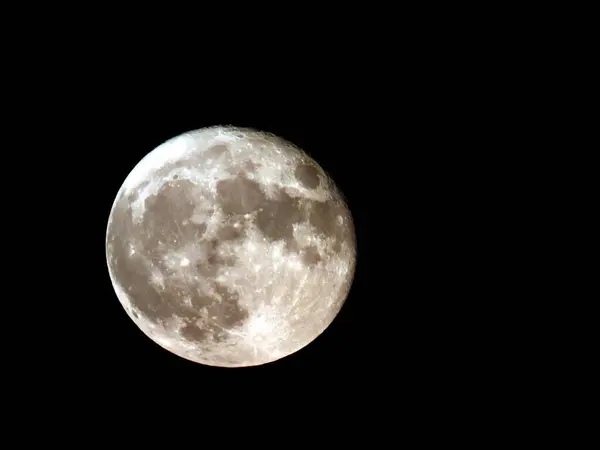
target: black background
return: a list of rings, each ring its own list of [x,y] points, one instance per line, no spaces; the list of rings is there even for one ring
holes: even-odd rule
[[[260,393],[275,399],[291,395],[315,395],[314,389],[327,396],[376,395],[377,390],[402,377],[416,380],[424,374],[414,360],[423,358],[417,349],[430,337],[416,325],[424,319],[414,312],[426,296],[421,266],[430,243],[422,238],[423,226],[430,226],[413,213],[417,200],[428,188],[427,180],[418,180],[421,169],[414,156],[424,148],[422,131],[413,128],[417,120],[393,105],[395,91],[388,87],[382,93],[375,84],[357,84],[357,80],[338,73],[329,79],[315,72],[310,79],[301,72],[289,77],[247,78],[239,83],[227,79],[213,85],[214,79],[177,84],[177,77],[154,77],[144,82],[119,75],[112,83],[113,89],[81,99],[83,103],[95,102],[98,109],[89,116],[90,136],[81,150],[82,164],[91,169],[84,177],[91,206],[78,213],[86,216],[86,264],[74,269],[83,274],[79,282],[88,286],[78,308],[66,311],[76,331],[67,349],[77,382],[84,395],[140,395],[157,390],[170,399],[180,388],[193,397]],[[329,328],[309,346],[281,360],[258,367],[229,369],[210,367],[187,361],[166,351],[146,337],[125,314],[113,290],[106,265],[104,242],[109,212],[117,192],[128,173],[142,157],[164,141],[183,132],[207,126],[227,124],[254,128],[277,134],[303,148],[331,175],[345,196],[355,222],[358,250],[354,283],[344,307]],[[282,73],[293,73],[293,66],[279,66]],[[255,385],[250,391],[241,387]],[[411,250],[420,247],[417,256]]]
[[[461,348],[449,345],[448,337],[461,332],[448,329],[448,316],[457,314],[455,306],[442,291],[454,290],[449,268],[458,263],[451,247],[460,243],[451,236],[459,204],[448,188],[446,172],[457,156],[448,145],[454,131],[440,118],[449,102],[429,78],[430,69],[400,65],[396,59],[370,73],[356,67],[353,60],[332,62],[324,53],[317,65],[298,65],[298,60],[279,59],[264,66],[251,58],[202,70],[168,65],[163,60],[144,67],[123,57],[107,66],[87,61],[67,80],[80,90],[74,96],[72,87],[66,104],[69,114],[60,139],[72,153],[64,161],[68,176],[55,180],[73,200],[54,204],[54,212],[70,219],[53,225],[67,243],[60,257],[69,259],[69,300],[51,306],[67,326],[52,330],[56,339],[65,342],[50,355],[54,379],[72,400],[75,394],[94,402],[118,402],[128,397],[179,403],[213,397],[260,396],[283,402],[288,396],[314,398],[334,396],[342,401],[379,401],[403,382],[402,397],[428,396],[447,382]],[[106,268],[105,233],[111,206],[124,179],[141,158],[161,143],[186,131],[212,125],[236,125],[275,133],[303,148],[331,175],[347,199],[355,223],[358,251],[354,283],[344,307],[329,328],[306,348],[277,362],[256,367],[228,369],[203,366],[171,354],[147,338],[126,315],[116,297]],[[57,262],[55,270],[65,270]],[[58,95],[54,104],[65,99]]]
[[[426,47],[426,36],[413,36],[400,48],[394,40],[382,40],[384,46],[366,45],[356,33],[352,42],[335,38],[322,45],[307,46],[303,39],[274,48],[244,46],[243,40],[232,47],[190,49],[132,40],[106,47],[102,39],[62,59],[55,54],[45,61],[44,77],[35,79],[37,123],[53,132],[34,144],[40,148],[38,163],[61,193],[46,203],[55,219],[45,224],[49,280],[40,304],[54,320],[43,326],[50,331],[32,338],[32,346],[48,340],[31,361],[43,375],[36,381],[45,395],[56,396],[79,412],[108,406],[140,411],[151,402],[156,409],[204,406],[219,409],[254,398],[252,405],[274,402],[293,407],[310,407],[312,412],[345,409],[383,408],[405,402],[418,414],[439,397],[457,395],[456,383],[466,384],[480,376],[482,368],[469,371],[464,349],[471,337],[461,325],[473,311],[463,299],[470,295],[470,273],[460,269],[465,251],[461,234],[477,228],[477,222],[464,221],[463,193],[470,189],[463,174],[474,162],[467,150],[478,136],[471,132],[478,109],[477,103],[465,104],[461,82],[452,75],[463,63],[450,51],[443,51],[443,40]],[[354,283],[344,307],[329,328],[309,346],[277,362],[256,367],[229,369],[202,366],[171,354],[147,338],[125,314],[113,290],[106,265],[105,244],[106,227],[112,203],[124,179],[141,158],[161,143],[186,131],[212,125],[236,125],[275,133],[304,149],[331,175],[345,196],[355,222],[358,250]]]
[[[366,430],[369,442],[384,434],[388,445],[408,430],[418,439],[447,437],[440,429],[465,435],[486,422],[500,424],[492,437],[503,436],[509,420],[491,421],[483,412],[509,405],[509,416],[524,410],[510,384],[522,385],[527,361],[537,348],[527,346],[520,361],[509,346],[528,298],[535,296],[535,288],[525,293],[510,283],[527,279],[534,259],[525,257],[510,238],[523,228],[524,214],[512,213],[513,199],[507,195],[523,167],[522,156],[538,144],[515,136],[530,127],[536,100],[528,95],[544,76],[528,75],[527,61],[532,60],[546,35],[532,31],[536,43],[524,48],[512,19],[519,18],[527,29],[541,20],[510,12],[511,21],[497,11],[478,12],[453,5],[425,5],[385,11],[375,5],[302,11],[286,4],[277,18],[229,17],[207,11],[175,10],[170,18],[160,5],[159,17],[146,16],[147,11],[90,7],[42,12],[39,5],[6,41],[2,105],[6,120],[5,171],[10,178],[3,199],[12,210],[4,224],[16,229],[6,233],[6,263],[16,272],[6,276],[6,306],[17,304],[15,314],[5,313],[3,324],[10,332],[3,349],[17,361],[6,365],[6,401],[17,399],[10,415],[30,421],[37,417],[63,439],[83,432],[88,440],[128,432],[156,437],[207,432],[206,421],[222,429],[217,438],[226,443],[249,418],[261,422],[250,437],[283,430],[269,425],[275,417],[289,423],[294,436],[331,431],[354,444],[354,434]],[[283,136],[306,150],[330,173],[347,198],[356,225],[358,252],[355,280],[346,304],[326,332],[305,349],[278,362],[254,368],[219,369],[188,362],[163,350],[142,334],[125,314],[112,288],[106,267],[105,236],[110,207],[122,182],[138,161],[160,143],[185,131],[218,124],[253,127]],[[194,421],[194,429],[180,425],[185,417]],[[523,202],[524,212],[537,200]],[[49,437],[31,428],[34,437]],[[345,428],[343,417],[355,419]]]

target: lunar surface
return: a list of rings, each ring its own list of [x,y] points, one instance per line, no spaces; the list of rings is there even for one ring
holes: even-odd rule
[[[119,300],[130,318],[152,340],[176,355],[206,365],[226,367],[241,367],[265,364],[287,356],[308,345],[331,324],[348,295],[355,269],[355,235],[351,215],[338,189],[321,167],[304,152],[281,138],[254,130],[229,127],[213,127],[183,134],[159,146],[140,161],[127,177],[117,195],[109,216],[106,240],[106,257],[111,280]]]

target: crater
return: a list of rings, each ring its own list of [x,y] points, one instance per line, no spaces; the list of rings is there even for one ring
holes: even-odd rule
[[[318,171],[314,166],[309,164],[304,163],[297,166],[295,170],[294,174],[296,178],[302,186],[309,189],[313,189],[319,186],[320,182]]]
[[[260,186],[257,182],[250,180],[243,173],[231,179],[222,180],[217,183],[217,199],[222,209],[225,214],[245,214],[253,211],[266,201],[265,195],[260,188]]]

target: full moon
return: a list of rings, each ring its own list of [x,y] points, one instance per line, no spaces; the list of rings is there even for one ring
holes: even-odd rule
[[[145,156],[128,175],[118,193],[109,215],[106,238],[106,258],[112,285],[121,304],[133,322],[152,340],[175,355],[201,364],[224,367],[241,367],[265,364],[295,353],[316,339],[333,321],[346,299],[353,279],[356,259],[356,241],[351,214],[338,188],[321,167],[302,150],[280,137],[255,130],[231,127],[212,127],[185,133],[162,144]]]

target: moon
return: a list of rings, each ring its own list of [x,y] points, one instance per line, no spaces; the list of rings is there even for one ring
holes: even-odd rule
[[[110,211],[106,237],[106,257],[111,281],[119,301],[133,322],[152,340],[175,355],[205,365],[224,367],[244,367],[266,364],[295,353],[313,341],[332,323],[347,297],[353,280],[356,258],[356,241],[352,217],[340,191],[321,167],[297,146],[275,135],[251,129],[217,126],[185,133],[162,144],[145,156],[124,180]]]

